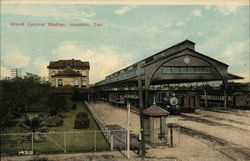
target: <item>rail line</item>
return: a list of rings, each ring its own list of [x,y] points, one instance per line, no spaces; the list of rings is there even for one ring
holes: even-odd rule
[[[250,149],[248,148],[246,148],[236,144],[234,144],[223,139],[218,138],[214,136],[201,132],[193,129],[182,126],[179,127],[181,127],[181,131],[182,133],[193,137],[196,138],[201,141],[200,139],[202,139],[202,142],[206,144],[211,148],[223,154],[232,160],[238,161],[240,160],[245,161],[250,160]]]

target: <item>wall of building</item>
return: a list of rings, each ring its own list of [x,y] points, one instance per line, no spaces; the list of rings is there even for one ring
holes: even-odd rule
[[[53,87],[53,81],[55,81],[55,87],[58,87],[58,80],[61,79],[63,80],[63,86],[68,85],[70,85],[74,86],[75,86],[75,83],[74,84],[74,85],[72,85],[71,81],[72,82],[74,82],[76,81],[76,79],[79,83],[78,87],[84,87],[89,88],[89,70],[87,69],[72,69],[77,72],[78,70],[79,72],[82,76],[83,77],[53,77],[52,75],[53,73],[57,73],[62,71],[65,69],[49,69],[48,72],[48,76],[49,74],[48,80],[52,85]],[[83,82],[84,81],[85,83],[84,84],[79,82]]]

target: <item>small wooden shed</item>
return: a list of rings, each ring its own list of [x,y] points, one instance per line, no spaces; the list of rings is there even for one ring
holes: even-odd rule
[[[162,145],[166,144],[167,140],[167,129],[166,118],[170,113],[164,109],[160,107],[155,104],[154,104],[143,111],[144,117],[144,129],[145,138],[146,142],[151,144],[158,145]]]

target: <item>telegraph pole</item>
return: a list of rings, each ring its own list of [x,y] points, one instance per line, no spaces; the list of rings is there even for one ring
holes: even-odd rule
[[[127,127],[128,125],[127,130],[127,157],[129,160],[130,156],[130,103],[128,103],[127,106],[128,111],[127,112],[127,125],[128,123]]]
[[[140,119],[141,135],[140,146],[141,152],[141,156],[144,157],[145,155],[145,139],[144,134],[143,113],[143,93],[142,89],[141,74],[141,65],[142,64],[138,63],[138,83],[139,97],[140,113]]]

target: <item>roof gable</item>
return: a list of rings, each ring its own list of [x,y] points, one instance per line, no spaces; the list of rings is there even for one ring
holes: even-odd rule
[[[149,116],[166,116],[170,114],[169,112],[162,108],[154,104],[153,105],[149,107],[143,111],[143,114]]]
[[[70,66],[67,66],[63,71],[59,72],[56,74],[54,75],[57,76],[81,76],[81,74],[73,70],[72,69]]]

